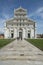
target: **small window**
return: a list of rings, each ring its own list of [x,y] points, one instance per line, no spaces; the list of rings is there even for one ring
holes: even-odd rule
[[[13,24],[10,25],[13,26]]]
[[[29,24],[28,25],[29,27]]]
[[[13,30],[10,31],[13,32]]]

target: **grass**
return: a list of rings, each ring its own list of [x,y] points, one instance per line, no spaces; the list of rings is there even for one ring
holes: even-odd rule
[[[0,49],[6,45],[13,41],[15,39],[0,39]]]
[[[40,49],[41,50],[43,51],[43,39],[27,39],[28,43],[29,42]]]

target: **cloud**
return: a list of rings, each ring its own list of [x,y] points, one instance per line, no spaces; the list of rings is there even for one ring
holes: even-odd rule
[[[5,20],[1,18],[0,19],[0,33],[4,33],[4,24]]]
[[[0,19],[0,33],[4,33],[4,24],[5,20],[4,19]]]
[[[43,7],[39,8],[33,13],[28,16],[31,17],[33,16],[34,18],[34,16],[39,18],[42,19],[43,19]]]
[[[10,18],[9,14],[3,13],[2,14],[3,19],[9,19]]]
[[[9,15],[3,14],[1,18],[0,19],[0,27],[1,29],[4,25],[6,19],[7,20],[9,17]]]
[[[37,33],[43,33],[43,7],[40,8],[39,7],[36,11],[29,15],[29,17],[33,19],[34,20],[36,20],[37,24]]]
[[[4,28],[0,28],[0,33],[4,33]]]
[[[2,14],[0,17],[0,27],[3,27],[4,25],[5,20],[9,19],[11,17],[7,14],[3,13]]]
[[[0,33],[4,33],[4,23],[5,21],[8,17],[9,16],[3,15],[2,16],[0,19]]]
[[[4,30],[4,24],[6,21],[8,19],[12,16],[6,13],[2,12],[2,14],[0,16],[0,34],[2,32],[3,34]]]
[[[43,7],[39,8],[36,12],[37,15],[41,17],[42,20],[43,18]]]

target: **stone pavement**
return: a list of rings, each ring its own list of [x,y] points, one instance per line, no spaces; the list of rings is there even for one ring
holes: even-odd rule
[[[43,65],[43,52],[28,42],[24,40],[17,40],[19,41],[16,40],[14,41],[1,49],[0,50],[0,65]]]

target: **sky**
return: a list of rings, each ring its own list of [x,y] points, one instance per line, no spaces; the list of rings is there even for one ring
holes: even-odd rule
[[[14,9],[19,8],[21,6],[23,8],[27,9],[27,14],[30,19],[32,19],[36,22],[36,26],[37,34],[43,34],[43,0],[0,0],[0,33],[3,33],[4,31],[4,24],[6,21],[7,20],[14,17]]]

